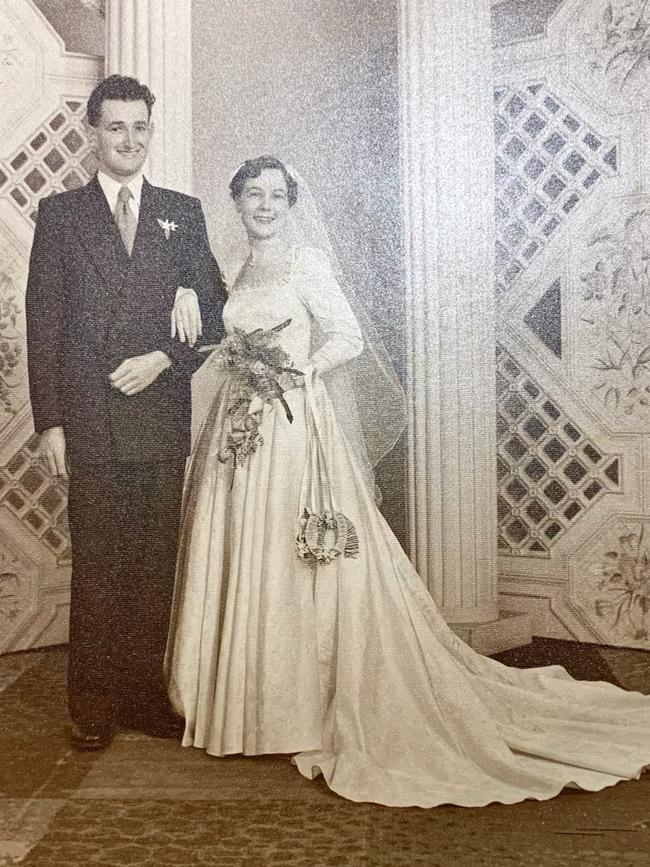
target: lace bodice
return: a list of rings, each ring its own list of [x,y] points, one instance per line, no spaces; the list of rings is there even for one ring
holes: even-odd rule
[[[326,256],[314,248],[293,248],[290,264],[283,275],[263,281],[237,279],[222,312],[227,334],[237,328],[248,331],[258,328],[269,329],[290,318],[290,323],[280,334],[281,344],[298,368],[310,362],[321,374],[359,355],[363,349],[363,341],[358,323],[351,308],[337,282]]]

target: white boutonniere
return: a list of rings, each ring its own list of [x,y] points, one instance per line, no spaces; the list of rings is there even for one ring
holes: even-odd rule
[[[171,233],[177,230],[178,226],[175,222],[168,220],[157,219],[157,222],[164,232],[166,240],[169,240]]]

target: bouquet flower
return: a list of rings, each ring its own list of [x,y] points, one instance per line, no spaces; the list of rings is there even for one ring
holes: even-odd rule
[[[228,410],[228,430],[225,446],[218,456],[220,461],[225,463],[232,459],[234,467],[243,466],[248,456],[263,444],[263,439],[259,431],[264,408],[278,400],[282,406],[289,422],[293,421],[292,413],[283,393],[298,384],[298,378],[304,375],[295,366],[279,343],[278,334],[291,323],[289,319],[268,330],[259,328],[249,332],[237,329],[219,344],[201,347],[200,352],[212,352],[208,363],[213,364],[226,371],[235,385],[235,397]]]

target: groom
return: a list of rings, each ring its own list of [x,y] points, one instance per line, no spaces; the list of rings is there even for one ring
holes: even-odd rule
[[[185,458],[190,448],[191,378],[202,358],[189,346],[201,321],[209,342],[219,338],[225,293],[219,270],[210,250],[200,201],[150,184],[141,174],[153,132],[150,113],[155,99],[148,88],[132,78],[114,75],[99,83],[88,100],[87,114],[91,141],[98,159],[98,173],[86,187],[41,200],[32,251],[26,300],[29,382],[35,429],[41,436],[41,456],[54,474],[69,478],[69,521],[73,553],[68,684],[68,705],[73,722],[72,743],[77,749],[102,749],[110,743],[116,725],[137,729],[155,736],[176,736],[182,729],[169,704],[162,671],[173,586]],[[170,318],[174,305],[186,325],[187,343],[171,339]]]

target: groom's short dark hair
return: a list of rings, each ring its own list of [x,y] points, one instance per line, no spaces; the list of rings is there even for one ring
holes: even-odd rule
[[[155,97],[147,86],[140,83],[136,78],[114,74],[104,79],[97,84],[90,95],[87,105],[87,115],[88,123],[92,126],[97,126],[100,120],[102,104],[105,100],[134,101],[144,100],[147,106],[149,119],[151,118],[152,107],[155,101]]]

